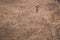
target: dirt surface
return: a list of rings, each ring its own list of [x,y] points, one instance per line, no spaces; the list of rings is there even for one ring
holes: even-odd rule
[[[0,0],[0,40],[60,40],[60,0]]]

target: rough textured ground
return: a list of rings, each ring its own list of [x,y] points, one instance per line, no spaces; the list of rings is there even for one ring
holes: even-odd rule
[[[0,40],[60,40],[60,0],[0,0]],[[38,11],[37,13],[36,11],[36,5],[39,4]]]

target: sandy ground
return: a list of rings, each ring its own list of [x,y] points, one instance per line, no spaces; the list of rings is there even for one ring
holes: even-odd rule
[[[0,0],[0,40],[60,40],[60,1],[58,0]]]

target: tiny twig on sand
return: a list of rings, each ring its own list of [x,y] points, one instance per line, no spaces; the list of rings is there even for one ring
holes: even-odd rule
[[[38,13],[39,4],[37,4],[36,7],[36,13]]]

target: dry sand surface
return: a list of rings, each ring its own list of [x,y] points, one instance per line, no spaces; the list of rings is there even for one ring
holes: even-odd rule
[[[60,40],[60,0],[0,0],[0,40]]]

